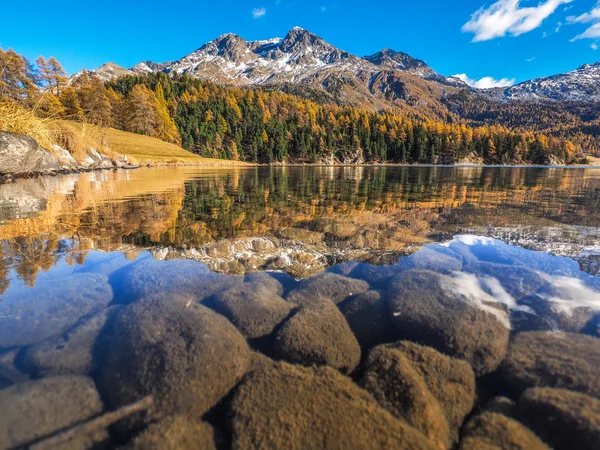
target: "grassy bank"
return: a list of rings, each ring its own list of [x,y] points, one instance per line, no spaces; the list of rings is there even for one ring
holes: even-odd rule
[[[108,157],[113,157],[117,154],[126,157],[132,162],[138,164],[167,165],[244,165],[244,163],[240,162],[200,157],[176,145],[162,141],[158,139],[111,128],[100,128],[93,125],[67,121],[55,121],[59,128],[66,129],[76,129],[79,133],[97,142],[107,142],[109,151]]]

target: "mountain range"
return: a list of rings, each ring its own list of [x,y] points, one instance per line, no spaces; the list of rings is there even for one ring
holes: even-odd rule
[[[248,41],[234,34],[225,34],[177,61],[161,63],[145,61],[127,70],[109,62],[92,72],[105,81],[121,76],[161,72],[169,74],[184,74],[221,84],[240,86],[259,86],[307,96],[312,96],[342,104],[360,105],[380,110],[392,106],[407,110],[443,115],[449,113],[443,102],[444,97],[466,91],[474,95],[500,102],[519,101],[600,101],[600,63],[587,65],[568,73],[527,81],[507,88],[475,89],[457,78],[440,75],[424,62],[405,53],[384,49],[372,55],[360,57],[335,47],[309,31],[295,26],[285,37],[259,41]]]

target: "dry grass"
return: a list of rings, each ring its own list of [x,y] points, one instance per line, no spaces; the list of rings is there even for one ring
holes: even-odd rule
[[[51,149],[52,145],[57,143],[50,128],[51,119],[42,119],[35,115],[34,111],[25,108],[13,102],[2,101],[0,104],[0,130],[28,135],[36,140],[40,146],[47,149]]]
[[[33,137],[41,147],[52,151],[52,145],[58,145],[68,150],[77,161],[82,162],[86,156],[88,148],[93,148],[102,154],[114,160],[119,156],[126,157],[131,163],[142,165],[150,164],[155,165],[244,165],[244,163],[200,157],[177,146],[158,139],[109,128],[101,128],[94,125],[77,122],[38,117],[33,110],[25,108],[13,102],[0,102],[0,130],[23,134]]]
[[[101,140],[106,142],[110,151],[127,158],[130,162],[139,164],[168,165],[244,165],[244,163],[200,157],[176,145],[154,138],[110,128],[100,128],[92,125],[88,125],[77,122],[60,121],[63,127],[70,126],[80,130],[88,136],[99,136]],[[103,146],[101,151],[105,151]]]

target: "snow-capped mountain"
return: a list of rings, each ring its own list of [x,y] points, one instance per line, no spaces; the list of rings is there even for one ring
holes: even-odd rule
[[[492,89],[481,91],[484,95],[495,100],[504,101],[516,100],[527,101],[552,100],[557,101],[600,101],[600,62],[591,65],[587,64],[573,71],[562,74],[527,81],[508,88]]]

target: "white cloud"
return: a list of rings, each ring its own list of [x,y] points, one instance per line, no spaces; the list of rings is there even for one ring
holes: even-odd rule
[[[589,23],[595,21],[600,20],[600,1],[589,13],[585,13],[579,16],[572,16],[566,18],[569,23]]]
[[[252,10],[252,15],[254,19],[257,19],[262,17],[266,15],[267,11],[266,8],[256,8]]]
[[[485,89],[499,87],[508,87],[514,85],[516,80],[514,78],[512,79],[504,78],[497,80],[491,77],[484,77],[478,80],[472,79],[463,73],[464,74],[457,74],[452,76],[460,79],[468,85],[475,88],[481,89]]]
[[[597,22],[591,26],[586,30],[582,33],[576,36],[572,39],[571,40],[572,42],[577,40],[584,39],[595,39],[600,38],[600,22]]]
[[[572,2],[574,0],[547,0],[534,7],[520,7],[521,0],[499,0],[488,7],[484,6],[474,13],[469,21],[462,27],[462,31],[474,34],[473,42],[485,41],[504,36],[510,34],[514,36],[518,36],[538,28],[546,18],[553,14],[560,5]]]
[[[593,42],[590,46],[591,49],[595,51],[598,50],[599,47],[598,44],[594,43]]]
[[[526,62],[532,62],[536,59],[535,55],[534,57],[528,58],[524,61]]]
[[[583,32],[573,38],[571,42],[582,39],[593,39],[600,38],[600,2],[589,12],[583,14],[579,16],[571,16],[566,19],[571,24],[584,24],[591,23],[593,24]]]

